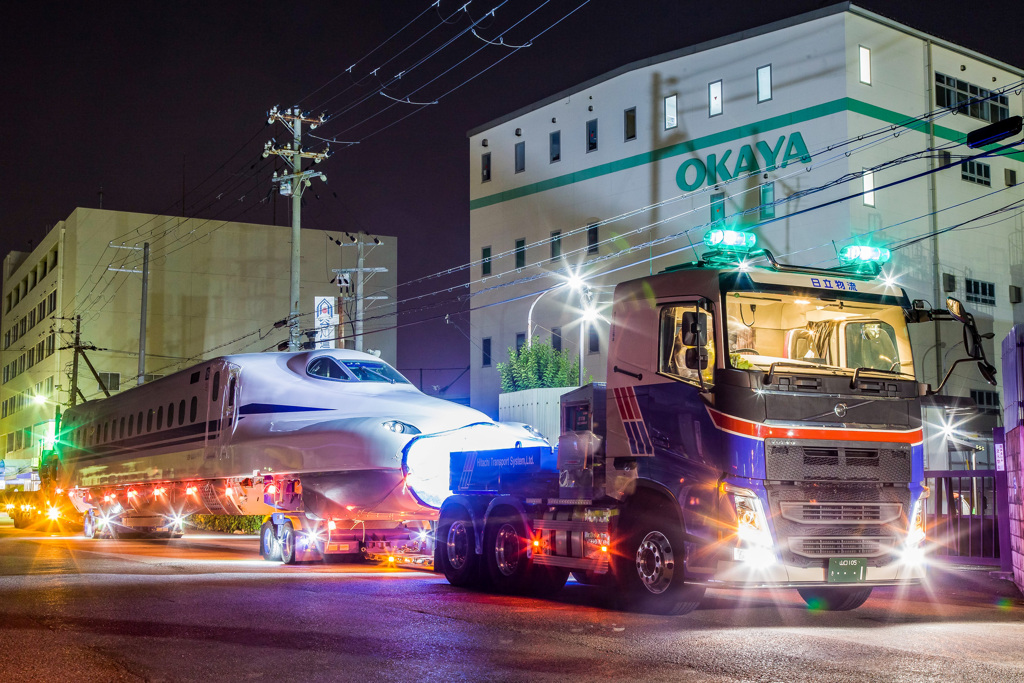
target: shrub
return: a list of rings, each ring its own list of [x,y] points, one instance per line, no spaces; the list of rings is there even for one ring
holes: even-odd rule
[[[534,337],[530,346],[525,345],[517,352],[513,346],[508,348],[509,358],[508,363],[499,363],[497,367],[501,378],[501,392],[506,393],[528,389],[567,387],[579,385],[580,367],[578,356],[565,350],[557,351],[548,343],[540,342],[539,337]],[[589,376],[586,381],[593,381]]]
[[[253,534],[258,533],[265,517],[261,515],[201,515],[197,514],[189,517],[188,522],[194,529],[201,530],[228,532],[241,531],[247,534]]]

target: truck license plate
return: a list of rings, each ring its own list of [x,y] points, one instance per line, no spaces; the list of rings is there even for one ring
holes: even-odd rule
[[[866,558],[829,558],[827,581],[830,583],[844,583],[865,581],[866,577],[867,563]]]

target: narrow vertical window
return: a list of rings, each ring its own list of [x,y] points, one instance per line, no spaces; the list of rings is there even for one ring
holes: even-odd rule
[[[592,225],[588,227],[587,234],[587,254],[595,254],[599,253],[599,240],[598,225]]]
[[[481,154],[481,182],[489,182],[491,179],[491,152]]]
[[[515,345],[517,354],[526,344],[526,333],[517,333]]]
[[[709,116],[714,117],[723,113],[722,90],[722,80],[709,83],[708,90]]]
[[[525,142],[519,142],[515,144],[515,173],[520,173],[525,171]]]
[[[710,219],[713,225],[719,226],[724,222],[725,216],[725,193],[717,193],[710,196]]]
[[[664,128],[667,130],[676,128],[678,124],[677,113],[677,95],[671,95],[664,98]]]
[[[586,148],[588,153],[598,150],[598,119],[588,120],[586,124]]]
[[[550,248],[551,252],[551,260],[554,261],[558,260],[561,256],[561,231],[557,230],[551,232]]]
[[[492,248],[489,246],[484,246],[481,251],[481,275],[486,276],[491,274],[491,258]]]
[[[482,341],[482,367],[487,367],[491,366],[492,359],[491,361],[492,342],[491,338],[484,338]]]
[[[550,163],[554,163],[560,161],[560,131],[555,131],[550,133],[549,138],[549,147]]]
[[[757,103],[772,100],[772,68],[770,64],[758,68],[756,73],[757,83]]]
[[[630,141],[635,140],[637,136],[636,123],[636,108],[632,107],[624,111],[624,141]]]
[[[859,46],[859,74],[860,82],[866,84],[871,84],[871,56],[870,49],[863,46]]]
[[[863,173],[863,199],[864,205],[871,206],[875,206],[873,171],[865,169]]]
[[[770,219],[775,217],[775,193],[774,182],[769,182],[760,185],[760,219],[765,220]]]
[[[520,269],[526,266],[526,254],[525,239],[517,239],[515,242],[515,265],[516,269]]]
[[[562,349],[562,342],[561,327],[554,327],[551,331],[551,345],[554,350],[560,352]]]

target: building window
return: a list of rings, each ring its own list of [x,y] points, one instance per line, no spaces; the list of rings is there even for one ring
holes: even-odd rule
[[[104,385],[108,391],[118,391],[120,388],[120,373],[104,372],[98,373],[99,377],[102,382],[102,387],[98,382],[97,391],[103,391]]]
[[[714,117],[723,113],[722,90],[722,80],[709,83],[708,89],[709,103],[709,116]]]
[[[974,400],[981,414],[998,415],[1000,410],[999,393],[995,391],[983,390],[975,390],[970,390],[970,398]]]
[[[769,64],[758,68],[756,73],[757,85],[757,103],[768,101],[772,99],[772,66]]]
[[[995,305],[995,283],[987,282],[966,278],[965,281],[965,297],[967,302],[988,305]]]
[[[51,333],[46,340],[46,355],[48,356],[52,355],[55,351],[55,333]]]
[[[491,152],[482,153],[481,160],[481,182],[489,182],[491,179]]]
[[[593,354],[600,353],[600,340],[596,323],[591,323],[588,327],[588,353]]]
[[[482,341],[482,367],[487,367],[491,366],[492,360],[492,338],[484,338]]]
[[[516,336],[515,346],[517,354],[519,353],[522,348],[526,345],[526,333],[517,333]]]
[[[522,269],[526,264],[526,252],[525,239],[517,239],[515,242],[515,269]]]
[[[725,193],[716,193],[711,195],[710,200],[710,218],[712,225],[719,226],[725,221]]]
[[[586,122],[586,149],[588,153],[598,150],[598,119],[593,119]]]
[[[599,238],[598,225],[595,224],[588,227],[587,232],[587,254],[590,255],[599,253]]]
[[[775,218],[775,195],[774,182],[769,182],[761,185],[760,190],[760,219],[764,220]]]
[[[549,138],[549,149],[550,163],[554,163],[560,161],[560,131],[555,131],[550,133]]]
[[[54,291],[49,294],[47,303],[48,305],[48,313],[53,313],[56,307],[57,293],[55,289]]]
[[[997,122],[1009,117],[1009,101],[1007,95],[993,95],[991,91],[962,80],[936,72],[936,106],[952,109],[972,117],[991,122]]]
[[[871,85],[871,56],[870,49],[863,46],[859,46],[859,78],[861,83],[867,84]]]
[[[481,261],[481,271],[483,276],[491,275],[491,259],[492,249],[489,245],[485,247],[482,247],[481,254],[482,254]]]
[[[1017,182],[1016,169],[1005,168],[1004,171],[1004,175],[1005,185],[1008,187],[1016,186]]]
[[[551,260],[554,261],[558,260],[561,256],[561,231],[557,230],[551,232],[550,248],[551,256]]]
[[[525,142],[519,142],[515,144],[515,173],[520,173],[525,171]]]
[[[677,95],[671,95],[664,98],[664,126],[666,130],[672,129],[678,126],[677,109]]]
[[[991,169],[989,165],[975,160],[966,161],[961,164],[961,176],[963,180],[974,183],[986,186],[991,186]]]
[[[875,206],[873,171],[865,169],[863,173],[863,203],[867,206]]]
[[[624,141],[630,141],[635,140],[637,136],[636,125],[636,108],[632,107],[624,111]]]
[[[554,327],[551,331],[551,345],[554,350],[558,352],[562,352],[562,338],[561,331],[560,327]]]

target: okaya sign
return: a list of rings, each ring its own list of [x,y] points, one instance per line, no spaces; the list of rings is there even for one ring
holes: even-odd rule
[[[731,148],[720,155],[711,153],[703,160],[696,158],[689,159],[680,166],[676,174],[677,185],[685,192],[696,190],[705,184],[712,186],[720,182],[751,173],[766,172],[785,167],[791,162],[798,160],[803,163],[810,163],[811,159],[804,141],[800,132],[794,132],[786,136],[780,136],[773,146],[766,141],[743,145],[734,156]]]

